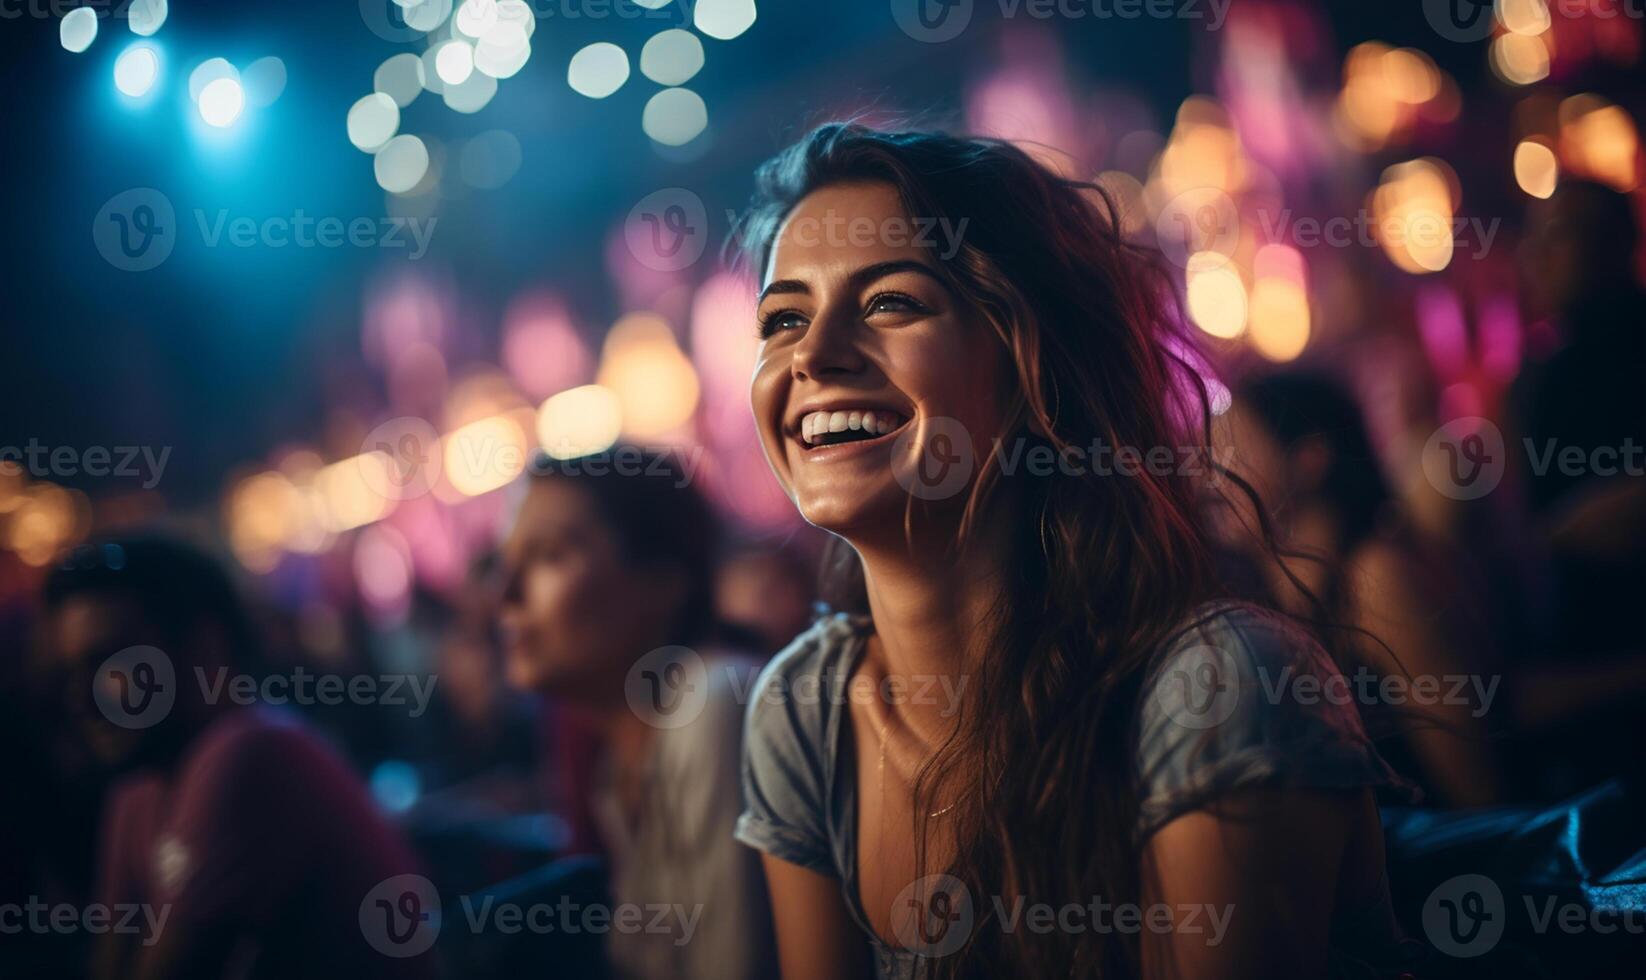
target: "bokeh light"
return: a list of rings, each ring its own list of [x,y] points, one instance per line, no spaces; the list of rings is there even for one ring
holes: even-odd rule
[[[1417,274],[1436,272],[1449,266],[1454,250],[1454,189],[1457,179],[1448,166],[1434,158],[1422,158],[1388,167],[1372,197],[1373,227],[1386,254],[1402,270]]]
[[[1628,193],[1639,185],[1640,150],[1637,126],[1626,110],[1596,95],[1580,94],[1564,100],[1559,108],[1561,158],[1573,172],[1607,184],[1620,192]]]
[[[241,83],[245,93],[246,104],[253,108],[263,108],[273,104],[285,90],[288,76],[284,62],[276,56],[267,56],[254,60],[241,74]]]
[[[129,27],[134,34],[146,37],[154,35],[166,22],[169,12],[168,0],[129,0],[124,10]]]
[[[132,98],[140,98],[152,90],[158,78],[160,68],[158,54],[151,44],[140,42],[126,49],[116,61],[114,68],[114,79],[116,87],[122,94]]]
[[[469,78],[474,69],[474,49],[466,40],[454,39],[440,44],[435,57],[436,70],[442,82],[448,86],[460,85]]]
[[[378,152],[395,134],[399,125],[399,110],[394,100],[383,93],[375,92],[358,100],[349,110],[346,123],[349,141],[357,148],[368,153]]]
[[[628,79],[630,71],[627,55],[617,45],[606,42],[598,42],[584,47],[573,55],[568,67],[568,83],[573,90],[589,98],[598,99],[605,98],[616,92]]]
[[[400,4],[404,9],[403,15],[406,26],[425,33],[438,30],[453,12],[452,0],[415,0],[415,2]]]
[[[1538,36],[1549,30],[1552,24],[1551,15],[1545,0],[1496,0],[1496,14],[1499,21],[1508,31],[1517,35]]]
[[[443,461],[445,477],[450,486],[463,496],[479,496],[506,485],[523,471],[528,460],[528,448],[524,431],[518,421],[510,415],[497,415],[467,424],[450,433],[442,442],[444,452]]]
[[[647,78],[663,86],[679,86],[694,77],[703,67],[705,58],[702,43],[694,33],[680,29],[669,29],[656,34],[645,43],[640,56],[640,70]]]
[[[404,108],[412,103],[424,88],[423,62],[418,55],[408,52],[404,52],[387,58],[374,73],[374,90],[386,95],[394,101],[399,108]]]
[[[1286,278],[1270,276],[1257,279],[1251,291],[1248,340],[1254,350],[1271,361],[1285,362],[1297,358],[1308,344],[1311,333],[1311,319],[1307,292],[1303,286]]]
[[[1552,148],[1540,140],[1530,139],[1519,143],[1514,151],[1513,168],[1516,181],[1521,190],[1533,197],[1545,199],[1553,195],[1558,182],[1559,170],[1557,158]]]
[[[527,397],[536,400],[587,381],[593,369],[591,353],[572,320],[562,300],[552,293],[536,292],[517,297],[510,305],[504,316],[502,344],[502,362],[512,380]]]
[[[1550,53],[1543,37],[1514,33],[1505,33],[1494,39],[1490,51],[1490,62],[1494,72],[1504,81],[1517,85],[1529,85],[1547,78],[1550,72]]]
[[[429,165],[429,153],[426,145],[418,136],[402,134],[392,138],[379,149],[374,158],[374,171],[378,184],[386,191],[397,194],[404,194],[413,190],[427,173]]]
[[[205,89],[211,82],[226,78],[239,80],[239,71],[225,59],[219,57],[209,59],[196,66],[190,74],[188,84],[189,95],[192,101],[199,102]]]
[[[1187,268],[1186,307],[1192,321],[1208,335],[1222,339],[1233,339],[1244,333],[1247,325],[1247,297],[1245,287],[1238,272],[1221,253],[1199,252],[1191,256]]]
[[[616,442],[623,427],[621,406],[617,395],[608,388],[596,384],[576,387],[552,396],[543,403],[537,415],[537,433],[539,444],[545,453],[556,459],[566,459],[603,451]]]
[[[706,36],[719,40],[730,40],[739,36],[752,27],[758,17],[754,0],[698,0],[693,9],[693,26]]]
[[[654,313],[633,313],[618,321],[606,336],[597,382],[615,393],[621,408],[623,432],[640,441],[668,438],[693,415],[699,396],[699,383],[693,365],[680,349],[668,323]]]
[[[465,142],[460,154],[459,171],[465,183],[478,189],[493,190],[503,187],[518,171],[522,162],[522,150],[518,139],[507,130],[495,129],[479,134]]]
[[[245,103],[244,91],[238,78],[224,77],[211,81],[201,89],[198,108],[202,119],[211,126],[222,128],[230,126],[241,116]]]
[[[475,48],[474,63],[476,69],[494,78],[505,79],[517,74],[528,61],[531,51],[527,30],[522,23],[515,21],[497,21],[478,40]]]
[[[488,104],[498,91],[498,79],[484,73],[471,71],[465,80],[459,85],[443,85],[442,98],[448,108],[460,113],[469,114],[478,112]]]
[[[659,143],[669,146],[681,146],[696,138],[707,126],[707,106],[699,95],[685,88],[668,88],[657,93],[648,100],[643,112],[642,127],[647,136]]]
[[[88,49],[95,39],[98,31],[98,22],[95,9],[89,6],[74,8],[63,16],[59,25],[60,42],[63,48],[72,53],[81,53]]]

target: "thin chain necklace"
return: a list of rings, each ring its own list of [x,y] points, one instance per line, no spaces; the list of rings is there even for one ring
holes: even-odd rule
[[[886,806],[885,785],[885,768],[887,748],[887,741],[885,728],[875,722],[874,717],[870,715],[871,726],[875,728],[879,741],[877,769],[877,791],[880,801],[880,807],[883,825]],[[927,814],[927,818],[937,818],[954,809],[958,801],[940,809]]]

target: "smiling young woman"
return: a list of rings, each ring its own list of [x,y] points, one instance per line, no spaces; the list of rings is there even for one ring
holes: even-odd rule
[[[1200,518],[1210,404],[1169,314],[1170,284],[1147,254],[1120,238],[1109,202],[1095,188],[1061,179],[1007,143],[845,125],[821,127],[763,167],[744,242],[760,283],[760,352],[751,395],[768,461],[805,519],[839,537],[833,609],[770,664],[750,702],[738,838],[764,852],[785,977],[910,976],[1301,977],[1394,973],[1402,950],[1389,910],[1373,786],[1398,781],[1367,741],[1352,708],[1267,693],[1274,677],[1326,677],[1334,667],[1314,641],[1279,615],[1222,600]],[[1171,467],[1011,466],[1005,460],[1074,459],[1089,446],[1171,453]],[[948,248],[909,232],[920,227],[965,230]],[[1178,464],[1185,446],[1204,469]]]

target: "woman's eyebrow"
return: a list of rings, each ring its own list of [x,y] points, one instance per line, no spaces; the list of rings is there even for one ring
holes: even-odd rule
[[[925,263],[914,260],[892,260],[869,265],[855,271],[850,277],[850,281],[857,287],[891,275],[903,272],[912,272],[924,275],[945,288],[947,284],[935,270]],[[758,302],[763,302],[772,295],[787,294],[810,294],[810,288],[804,281],[796,279],[773,280],[761,292]]]
[[[851,278],[854,283],[861,285],[901,272],[913,272],[924,275],[946,289],[947,284],[937,271],[923,262],[908,259],[887,261],[866,266],[856,271]]]
[[[803,281],[795,279],[786,279],[782,280],[775,280],[767,285],[760,294],[759,301],[763,302],[768,296],[780,294],[809,294],[810,289]]]

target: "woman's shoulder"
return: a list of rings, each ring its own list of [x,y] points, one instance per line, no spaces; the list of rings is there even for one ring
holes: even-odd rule
[[[1249,604],[1229,602],[1200,607],[1161,649],[1151,665],[1139,713],[1139,772],[1143,783],[1145,831],[1223,794],[1268,783],[1335,788],[1396,783],[1399,779],[1378,755],[1364,733],[1357,708],[1358,687],[1345,678],[1311,634],[1284,615]]]
[[[745,809],[737,824],[736,837],[743,842],[786,861],[825,874],[837,874],[831,845],[830,788],[835,767],[835,738],[845,706],[845,684],[868,627],[862,619],[838,614],[822,616],[768,664],[752,688],[744,737],[743,792]]]
[[[1286,615],[1251,603],[1231,600],[1204,604],[1195,610],[1159,649],[1150,664],[1152,687],[1182,685],[1185,680],[1201,680],[1214,686],[1203,692],[1208,697],[1222,692],[1216,681],[1249,683],[1288,683],[1301,673],[1336,672],[1330,658],[1309,632]]]
[[[842,700],[829,694],[844,689],[854,656],[868,630],[865,618],[842,613],[823,613],[765,666],[753,684],[748,713],[751,730],[778,724],[820,733],[829,709]]]

